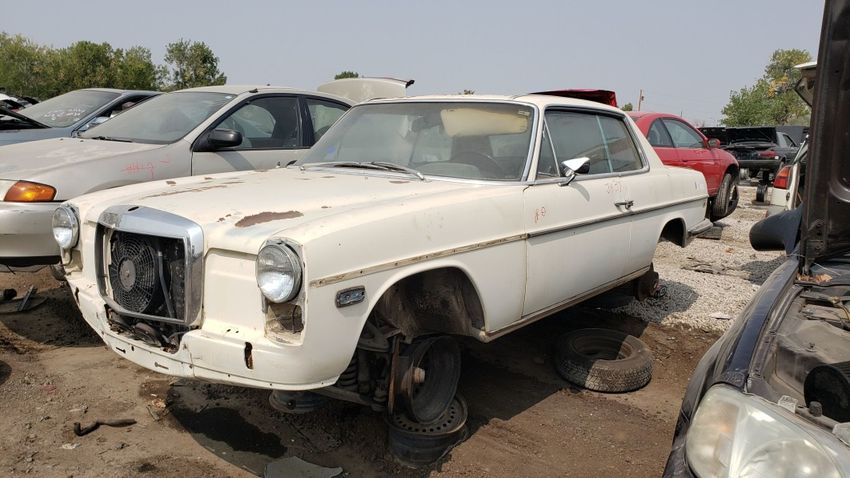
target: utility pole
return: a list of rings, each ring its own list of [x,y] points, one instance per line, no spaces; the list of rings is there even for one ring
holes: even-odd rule
[[[643,91],[644,90],[640,89],[639,98],[638,100],[637,111],[641,111],[641,109],[642,101],[644,100],[644,96]]]

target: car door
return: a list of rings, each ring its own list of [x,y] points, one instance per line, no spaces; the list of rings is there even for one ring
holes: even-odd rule
[[[196,175],[241,170],[266,169],[284,166],[301,158],[312,143],[312,134],[305,131],[301,108],[301,100],[296,95],[258,95],[248,99],[237,106],[198,137],[193,146],[192,165],[192,174]],[[241,134],[242,142],[236,146],[216,148],[204,140],[216,129],[221,130],[232,130]]]
[[[665,165],[682,167],[686,167],[684,163],[681,159],[678,152],[668,131],[661,119],[655,119],[651,124],[647,134],[647,138],[658,156]]]
[[[781,132],[777,132],[777,142],[778,148],[775,149],[780,155],[785,157],[786,161],[792,161],[798,151],[799,147],[788,134]]]
[[[527,284],[523,312],[524,316],[546,311],[581,297],[621,277],[629,245],[629,227],[628,210],[623,203],[622,184],[609,159],[609,147],[600,124],[606,117],[603,113],[551,109],[546,111],[544,133],[541,143],[534,184],[524,191],[524,221],[527,234]],[[559,165],[562,160],[588,157],[589,170],[565,186]]]
[[[669,118],[662,119],[672,139],[684,166],[702,172],[705,177],[709,193],[712,196],[716,194],[722,179],[720,175],[719,166],[716,161],[713,153],[708,147],[705,138],[697,130],[686,123],[677,119]]]

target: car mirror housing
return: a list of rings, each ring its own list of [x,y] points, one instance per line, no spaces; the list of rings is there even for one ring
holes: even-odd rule
[[[585,174],[589,172],[589,164],[590,158],[585,157],[576,158],[562,161],[560,164],[563,176],[563,180],[560,186],[565,186],[571,183],[578,174]]]
[[[754,224],[750,230],[749,237],[751,246],[755,249],[761,251],[766,251],[783,250],[787,253],[791,253],[796,246],[799,236],[799,232],[802,215],[802,209],[799,207],[795,209],[770,216]]]
[[[707,146],[709,149],[713,149],[720,148],[721,144],[720,140],[716,138],[711,138],[707,140]]]
[[[198,152],[212,151],[239,146],[243,140],[242,134],[237,131],[229,129],[214,129],[201,138],[194,150]]]
[[[87,131],[92,128],[109,120],[111,118],[103,116],[101,116],[93,119],[89,122],[78,129],[75,133],[79,133]]]

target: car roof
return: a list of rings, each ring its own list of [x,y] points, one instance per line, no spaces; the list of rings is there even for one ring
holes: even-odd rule
[[[624,113],[618,108],[612,107],[598,102],[550,95],[533,94],[515,95],[496,95],[474,94],[469,95],[457,94],[455,95],[428,95],[381,99],[371,100],[366,104],[406,102],[439,101],[456,101],[461,102],[465,101],[476,102],[510,102],[532,104],[540,108],[544,108],[552,106],[558,106],[588,108],[613,112]]]
[[[234,95],[239,95],[250,92],[277,93],[283,93],[305,95],[310,95],[329,98],[348,104],[353,104],[352,100],[336,95],[313,90],[305,90],[288,87],[267,85],[219,85],[215,86],[209,86],[184,89],[175,91],[175,93],[184,92],[203,92],[220,93]]]
[[[163,92],[148,90],[127,90],[111,88],[86,88],[82,90],[95,91],[111,92],[121,94],[146,94],[155,95],[160,94]]]

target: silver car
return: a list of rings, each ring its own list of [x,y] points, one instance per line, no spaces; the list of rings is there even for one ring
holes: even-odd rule
[[[334,94],[266,86],[219,86],[189,89],[161,95],[143,103],[75,138],[59,138],[7,146],[0,149],[0,269],[21,268],[58,263],[59,251],[51,232],[51,219],[54,211],[61,202],[89,192],[143,182],[240,170],[266,169],[284,166],[301,158],[309,148],[354,102],[380,96],[403,96],[410,82],[390,79],[346,79],[319,87]]]
[[[0,109],[0,146],[24,142],[53,138],[74,136],[113,117],[132,106],[161,93],[152,91],[141,91],[98,88],[75,90],[13,112],[6,108]]]

